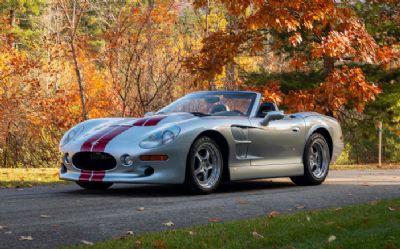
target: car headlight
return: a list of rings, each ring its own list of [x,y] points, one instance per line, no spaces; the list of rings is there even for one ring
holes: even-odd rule
[[[84,125],[77,125],[71,129],[66,133],[65,133],[60,142],[60,145],[61,147],[67,144],[71,141],[75,139],[82,133],[84,129]]]
[[[139,146],[144,149],[148,149],[158,147],[169,143],[173,141],[179,135],[181,128],[175,125],[170,127],[157,131],[146,138],[139,143]]]

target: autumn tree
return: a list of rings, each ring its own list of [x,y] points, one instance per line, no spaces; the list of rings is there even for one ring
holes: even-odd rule
[[[113,22],[106,23],[107,27],[104,36],[106,47],[102,55],[103,61],[107,67],[114,88],[120,100],[121,106],[120,112],[122,116],[142,115],[147,112],[158,109],[173,96],[173,87],[181,72],[181,47],[178,33],[174,25],[178,19],[174,7],[174,1],[149,1],[145,3],[129,4],[115,8],[114,11],[104,11],[100,13],[104,20],[113,20]]]
[[[306,1],[297,0],[293,1],[231,1],[219,0],[231,15],[235,16],[237,20],[236,30],[214,32],[203,39],[203,48],[187,60],[187,66],[192,73],[196,74],[198,82],[212,80],[217,75],[222,73],[224,66],[234,62],[238,56],[245,54],[256,54],[261,52],[268,46],[276,48],[290,47],[294,50],[302,45],[302,49],[297,51],[297,55],[306,60],[320,61],[320,65],[324,68],[328,77],[325,83],[327,88],[331,85],[330,74],[342,72],[344,77],[348,74],[352,75],[352,71],[344,73],[347,69],[335,71],[335,62],[353,61],[357,63],[364,62],[370,63],[376,60],[377,45],[372,37],[366,32],[365,27],[352,10],[343,4],[337,4],[332,1],[322,1],[318,0]],[[314,94],[328,94],[324,91],[308,92],[291,92],[285,102],[292,111],[317,110],[334,116],[342,106],[332,105],[327,109],[318,105],[315,99],[321,97]],[[366,99],[355,98],[360,101],[354,104],[358,110],[362,110],[363,102],[372,100],[374,95],[379,92],[375,86],[365,81],[361,72],[357,70],[360,75],[361,90],[367,91],[367,93],[359,93],[363,96],[372,96]],[[296,99],[301,97],[308,105],[291,105],[289,99]],[[204,8],[206,1],[194,1],[196,8]],[[339,80],[347,81],[349,80],[339,76]],[[301,108],[307,106],[307,109]]]
[[[82,119],[85,120],[88,118],[85,95],[84,82],[81,65],[78,60],[79,52],[79,48],[77,42],[79,38],[79,30],[81,22],[83,16],[88,10],[89,4],[89,0],[58,0],[57,4],[58,4],[63,15],[64,19],[63,26],[65,25],[66,32],[63,32],[66,40],[69,45],[74,66],[75,73],[80,95]]]

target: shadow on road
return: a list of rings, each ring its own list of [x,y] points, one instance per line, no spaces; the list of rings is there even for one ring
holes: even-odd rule
[[[116,184],[108,190],[89,190],[81,189],[78,185],[73,191],[66,191],[63,193],[74,195],[94,196],[99,195],[104,196],[127,197],[147,197],[151,198],[156,197],[168,197],[199,196],[197,195],[193,195],[186,191],[184,185],[150,185],[120,184]],[[272,189],[280,189],[294,187],[296,186],[289,182],[274,182],[267,180],[253,180],[249,181],[239,181],[221,184],[218,189],[213,195],[233,193],[251,192]]]

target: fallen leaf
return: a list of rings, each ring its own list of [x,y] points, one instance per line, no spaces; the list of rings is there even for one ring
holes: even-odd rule
[[[161,248],[165,248],[166,246],[165,242],[161,241],[156,241],[153,243],[153,247],[156,248],[160,249]]]
[[[218,223],[222,221],[222,219],[218,218],[209,218],[208,222],[209,221],[211,223]]]
[[[263,239],[264,237],[264,236],[260,234],[255,231],[253,231],[252,234],[254,238],[259,239]]]
[[[25,240],[32,241],[33,240],[32,236],[28,235],[30,236],[20,236],[19,240],[22,240],[20,241]]]
[[[396,211],[396,209],[392,207],[388,207],[388,210],[391,211]]]
[[[193,235],[191,236],[195,235],[195,232],[191,231],[189,231],[189,235]]]
[[[94,245],[94,243],[89,241],[83,240],[81,240],[81,244],[82,243],[86,245]]]
[[[310,222],[311,218],[308,216],[306,216],[307,221]]]
[[[268,214],[268,218],[272,218],[278,216],[280,213],[277,211],[273,211]]]
[[[334,242],[332,241],[336,240],[336,236],[335,235],[331,235],[330,237],[329,235],[328,242]]]
[[[137,208],[137,211],[144,211],[146,209],[144,207],[141,207]]]
[[[395,245],[391,243],[387,243],[386,245],[385,243],[385,248],[388,249],[397,249],[399,248],[395,246]]]
[[[297,204],[296,209],[304,209],[306,207],[303,205],[298,205]]]
[[[338,211],[343,209],[340,207],[336,208],[335,207],[334,211]]]
[[[39,218],[49,218],[51,216],[43,214],[39,216],[41,217]]]
[[[370,205],[374,205],[373,206],[378,204],[378,201],[376,200],[373,201],[372,202],[371,200]]]
[[[127,230],[126,235],[133,235],[135,233],[132,231],[128,231]]]
[[[168,221],[168,222],[162,224],[169,227],[171,227],[175,225],[172,221]]]
[[[1,226],[0,224],[0,230],[6,229],[8,227],[6,226]]]
[[[249,203],[245,200],[238,200],[238,202],[236,203],[241,204],[247,204]]]

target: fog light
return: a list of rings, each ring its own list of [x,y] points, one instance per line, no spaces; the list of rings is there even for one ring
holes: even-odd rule
[[[164,161],[168,160],[168,156],[166,155],[141,155],[140,158],[141,161]]]
[[[124,166],[128,167],[133,165],[134,161],[133,163],[133,158],[129,155],[122,155],[120,161],[121,159],[121,164]]]

